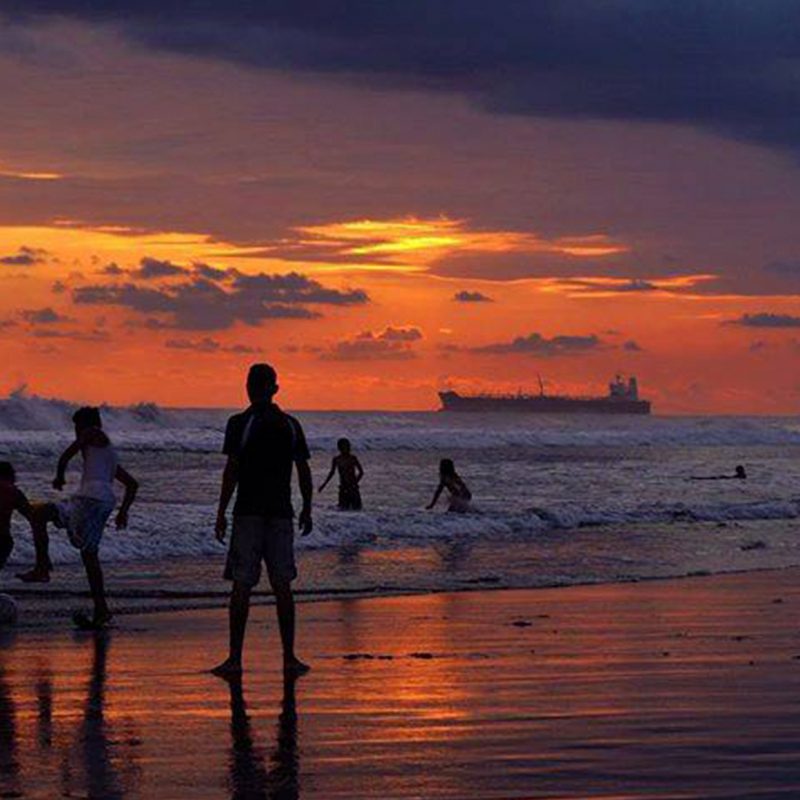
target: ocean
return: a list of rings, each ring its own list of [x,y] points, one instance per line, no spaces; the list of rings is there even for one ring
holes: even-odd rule
[[[341,592],[382,593],[480,587],[531,587],[621,581],[800,565],[796,520],[800,512],[800,418],[455,415],[437,412],[295,412],[307,431],[316,486],[325,478],[339,436],[348,436],[366,471],[362,487],[364,512],[337,512],[335,482],[315,500],[315,530],[311,536],[297,540],[301,590],[315,596]],[[128,408],[104,408],[105,428],[120,451],[122,463],[142,482],[128,532],[108,531],[102,550],[114,589],[116,573],[133,594],[157,600],[168,588],[171,595],[221,597],[226,589],[219,576],[225,551],[212,535],[222,459],[220,453],[227,410],[168,409],[145,404]],[[71,404],[18,393],[0,401],[0,458],[15,463],[20,487],[34,500],[57,498],[50,485],[58,453],[70,442]],[[444,498],[436,511],[425,511],[437,482],[438,461],[449,456],[474,494],[474,514],[447,514]],[[15,568],[32,562],[31,537],[19,519],[14,526],[17,545],[0,585],[12,585]],[[53,560],[72,576],[79,560],[62,534],[52,536]],[[691,476],[731,473],[739,463],[746,467],[748,480],[694,481]],[[67,490],[78,481],[75,463]]]

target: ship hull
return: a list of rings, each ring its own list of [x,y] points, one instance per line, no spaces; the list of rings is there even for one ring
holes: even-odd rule
[[[621,398],[579,398],[542,396],[538,397],[515,397],[461,396],[454,392],[443,392],[439,394],[442,404],[441,411],[476,413],[537,413],[560,414],[623,414],[646,415],[651,413],[650,401]]]

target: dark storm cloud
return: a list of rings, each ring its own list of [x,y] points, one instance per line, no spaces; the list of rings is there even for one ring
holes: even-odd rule
[[[222,330],[240,322],[250,325],[259,325],[263,320],[280,318],[311,319],[320,316],[318,312],[308,309],[308,305],[355,305],[367,303],[369,299],[366,293],[359,289],[342,291],[325,287],[317,281],[298,274],[245,276],[230,270],[230,285],[223,286],[203,278],[197,277],[157,288],[145,287],[132,283],[82,286],[73,289],[72,298],[76,304],[125,307],[142,314],[163,314],[169,316],[166,326],[191,330]],[[163,322],[155,318],[156,325]]]
[[[614,291],[621,292],[645,292],[658,291],[663,287],[660,287],[656,284],[646,280],[640,279],[630,279],[627,283],[620,285],[614,287]]]
[[[189,270],[167,260],[163,260],[150,257],[144,257],[140,259],[138,269],[124,269],[114,262],[105,265],[99,270],[99,274],[115,277],[127,276],[137,279],[147,281],[189,274]]]
[[[320,354],[321,359],[335,361],[391,361],[412,359],[417,357],[417,353],[412,349],[414,343],[423,339],[422,331],[415,327],[389,327],[380,332],[365,331],[352,338],[339,341]]]
[[[51,306],[39,309],[29,309],[20,311],[20,316],[28,322],[35,325],[47,325],[70,321],[69,318],[56,312]]]
[[[109,334],[105,331],[99,329],[95,329],[87,331],[73,330],[36,329],[31,332],[32,337],[43,339],[64,339],[78,341],[101,342],[106,342],[110,340]]]
[[[738,325],[747,327],[764,328],[796,328],[800,327],[800,316],[795,316],[784,314],[778,314],[766,312],[751,314],[745,314],[737,319],[728,321],[723,324]]]
[[[231,271],[223,268],[219,268],[203,263],[195,263],[193,266],[193,271],[200,277],[212,281],[224,281],[231,273]]]
[[[525,0],[349,0],[346,4],[320,0],[171,0],[6,0],[2,8],[17,21],[48,14],[110,24],[145,46],[240,63],[254,68],[307,71],[361,84],[432,89],[463,93],[491,112],[553,117],[606,118],[688,123],[747,140],[792,147],[800,143],[798,60],[800,53],[800,6],[793,0],[773,0],[769,2],[644,0],[532,2]]]
[[[149,257],[145,257],[140,260],[140,267],[132,273],[135,277],[146,280],[154,279],[164,277],[171,277],[182,274],[186,274],[187,270],[169,261],[161,260]]]
[[[783,260],[779,261],[773,261],[766,265],[764,269],[768,272],[786,279],[795,280],[800,279],[800,261],[796,260]]]
[[[318,282],[304,275],[294,272],[283,275],[273,275],[264,273],[249,275],[232,271],[233,285],[234,290],[243,293],[252,293],[269,298],[273,302],[343,305],[356,305],[368,302],[368,295],[361,288],[344,292],[327,288]]]
[[[202,353],[218,353],[216,352],[239,354],[258,354],[262,349],[239,343],[231,345],[224,345],[218,341],[209,337],[205,337],[199,340],[179,339],[168,339],[165,343],[165,348],[180,350],[185,350]]]
[[[0,264],[11,266],[32,266],[44,262],[48,252],[39,248],[33,248],[26,246],[21,246],[17,253],[0,257]]]
[[[453,296],[453,301],[461,303],[478,303],[493,302],[492,298],[479,291],[462,290],[458,292]]]
[[[587,353],[604,347],[602,340],[596,335],[579,336],[573,335],[557,335],[551,338],[545,337],[538,333],[533,333],[526,336],[517,337],[510,342],[498,343],[470,348],[470,352],[481,354],[500,355],[512,355],[521,354],[542,357],[551,357]]]

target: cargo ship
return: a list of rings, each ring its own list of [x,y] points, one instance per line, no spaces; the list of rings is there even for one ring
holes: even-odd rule
[[[651,414],[651,403],[647,400],[640,399],[637,379],[631,376],[627,381],[618,374],[610,384],[607,396],[585,397],[546,394],[543,382],[539,378],[540,390],[538,395],[520,393],[515,395],[496,395],[490,394],[462,395],[454,391],[441,391],[439,395],[442,405],[441,411],[456,412],[544,413],[565,414],[581,413],[596,414]]]

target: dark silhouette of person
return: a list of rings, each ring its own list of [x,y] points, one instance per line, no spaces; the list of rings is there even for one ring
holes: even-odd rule
[[[125,737],[116,736],[105,714],[108,653],[111,643],[111,631],[104,630],[92,633],[92,660],[83,709],[83,716],[74,738],[73,748],[65,753],[62,768],[62,795],[69,797],[79,795],[83,797],[107,800],[122,800],[135,786],[139,773],[131,753],[120,749]]]
[[[449,493],[449,503],[448,512],[454,512],[463,513],[471,510],[471,504],[472,494],[464,482],[455,470],[454,463],[451,459],[441,459],[440,464],[440,479],[432,500],[427,507],[428,510],[433,509],[442,493],[446,488]]]
[[[89,617],[80,611],[72,617],[79,627],[97,629],[105,627],[112,619],[106,598],[103,573],[99,558],[99,548],[106,524],[116,504],[113,487],[115,479],[124,486],[125,494],[116,516],[116,528],[121,529],[127,528],[129,509],[136,496],[139,483],[119,464],[117,453],[109,438],[103,430],[99,408],[84,407],[77,410],[73,416],[75,439],[60,456],[53,485],[60,492],[66,484],[66,471],[71,459],[80,454],[83,462],[80,486],[76,494],[63,502],[42,504],[34,508],[33,529],[37,563],[32,569],[17,576],[27,583],[49,582],[52,566],[49,556],[48,522],[66,530],[71,544],[80,551],[93,601],[93,616]]]
[[[7,679],[4,665],[0,664],[0,797],[23,797],[20,784],[19,742],[18,737],[16,705]]]
[[[336,444],[340,455],[333,457],[329,474],[319,488],[319,492],[322,492],[338,470],[339,482],[338,507],[341,510],[362,510],[362,502],[359,485],[364,473],[363,468],[359,460],[351,451],[351,442],[346,438],[340,438]]]
[[[299,796],[296,695],[295,694],[296,673],[286,673],[284,677],[282,702],[276,732],[276,745],[269,759],[269,768],[263,751],[256,742],[245,701],[240,674],[235,674],[229,678],[231,722],[231,750],[229,769],[232,800],[252,800],[256,798],[275,800],[296,800]]]
[[[691,476],[691,480],[743,480],[747,479],[747,473],[743,465],[737,465],[733,474],[706,476]]]
[[[11,532],[11,519],[15,510],[31,523],[33,518],[33,510],[26,496],[16,485],[16,475],[13,465],[7,461],[0,461],[0,570],[5,565],[14,547],[14,542]]]
[[[313,527],[311,514],[313,486],[309,463],[310,455],[302,428],[297,420],[282,411],[272,400],[279,389],[275,371],[269,364],[255,364],[250,369],[247,380],[247,389],[250,405],[247,410],[230,418],[227,425],[223,450],[228,459],[223,473],[216,527],[217,540],[224,543],[227,527],[226,510],[235,491],[236,497],[233,513],[233,527],[224,576],[233,583],[229,607],[229,653],[227,659],[211,671],[216,675],[227,676],[241,672],[243,648],[252,591],[261,578],[261,561],[265,563],[270,584],[276,599],[276,608],[283,650],[284,671],[301,673],[310,669],[294,654],[295,608],[291,585],[297,574],[294,556],[294,515],[291,502],[292,471],[295,466],[303,502],[298,522],[302,535],[308,535]]]
[[[109,634],[101,633],[93,637],[93,655],[91,675],[84,707],[84,714],[80,738],[83,754],[88,797],[123,798],[123,792],[115,772],[110,750],[105,715],[105,690],[107,671],[107,659],[109,647]]]
[[[52,746],[53,738],[53,678],[49,661],[46,666],[41,665],[37,671],[35,691],[37,706],[37,741],[41,750],[48,750]]]

